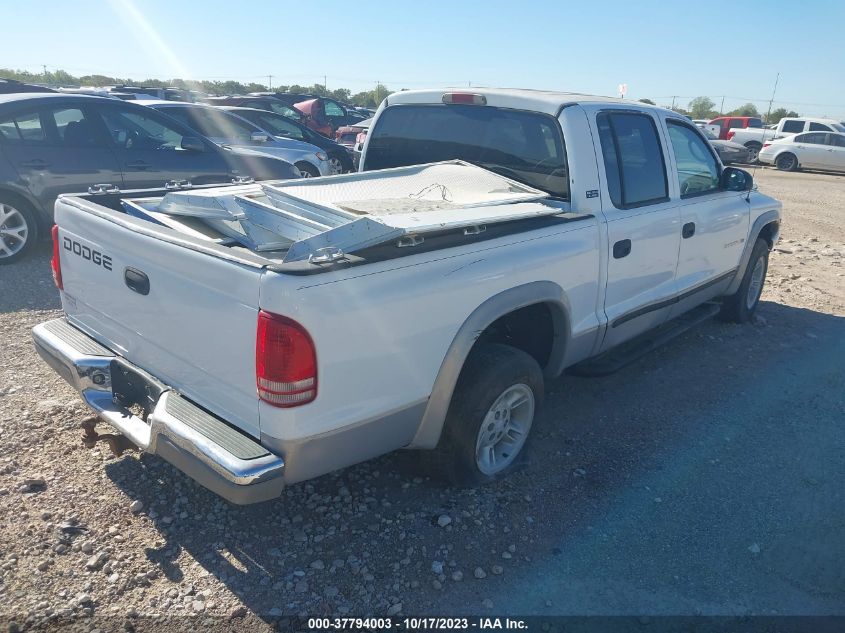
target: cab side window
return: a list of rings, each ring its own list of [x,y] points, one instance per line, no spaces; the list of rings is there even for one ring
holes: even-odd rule
[[[720,170],[714,154],[706,140],[692,128],[682,123],[667,119],[669,137],[675,156],[678,174],[679,188],[682,198],[714,192],[719,190]]]
[[[620,209],[634,208],[668,200],[668,191],[665,162],[656,127],[652,117],[645,114],[626,112],[603,112],[596,117],[609,192],[613,205]]]
[[[831,131],[830,127],[826,125],[814,122],[811,122],[809,126],[809,131]]]

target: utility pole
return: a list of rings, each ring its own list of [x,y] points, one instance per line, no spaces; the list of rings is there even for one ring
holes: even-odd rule
[[[676,97],[674,95],[672,98],[672,103],[670,107],[670,109],[674,110],[675,105],[675,101]]]
[[[328,76],[324,75],[324,89],[326,93],[328,93],[327,86],[327,77]]]
[[[723,111],[724,103],[725,96],[722,96],[721,101],[720,108],[719,112],[720,116],[723,115]]]
[[[42,64],[43,70],[43,74],[46,81],[47,75],[47,69],[46,65]]]
[[[273,75],[269,75],[267,76],[268,78],[269,90],[273,91],[272,90],[272,81]]]

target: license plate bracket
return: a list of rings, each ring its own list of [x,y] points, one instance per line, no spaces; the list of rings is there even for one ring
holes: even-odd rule
[[[110,362],[110,370],[113,402],[145,420],[153,410],[160,396],[167,388],[148,374],[130,365],[122,359],[116,358]]]

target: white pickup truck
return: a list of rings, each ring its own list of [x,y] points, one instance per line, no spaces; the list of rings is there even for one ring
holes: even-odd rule
[[[542,401],[544,385],[570,368],[585,373],[604,373],[716,311],[736,322],[748,321],[757,306],[767,270],[768,254],[779,234],[781,204],[753,189],[749,174],[723,165],[695,125],[668,110],[606,98],[559,93],[493,89],[402,92],[388,97],[378,111],[361,160],[368,173],[170,193],[162,199],[121,194],[61,197],[56,204],[53,266],[65,316],[33,328],[34,342],[41,356],[75,388],[98,415],[140,449],[162,456],[195,480],[236,504],[276,498],[285,486],[401,448],[436,450],[443,468],[461,482],[485,482],[503,475],[518,461]]]
[[[764,128],[735,128],[728,131],[726,140],[743,145],[749,150],[749,162],[756,162],[758,154],[766,142],[775,139],[810,131],[837,132],[845,132],[845,125],[835,119],[815,118],[803,118],[782,118],[774,129]]]

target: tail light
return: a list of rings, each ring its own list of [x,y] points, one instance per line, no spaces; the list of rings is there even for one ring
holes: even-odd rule
[[[442,96],[442,102],[445,104],[459,104],[482,105],[486,105],[487,101],[485,95],[470,93],[444,93]]]
[[[727,140],[732,140],[735,135],[735,131],[734,130],[730,130],[727,134]]]
[[[263,401],[277,407],[294,407],[313,401],[317,393],[317,376],[316,351],[310,335],[300,324],[288,318],[261,310],[258,316],[256,351],[256,381],[259,398]]]
[[[63,285],[60,255],[60,243],[57,225],[53,225],[51,231],[53,249],[51,263],[52,274],[55,285],[59,290],[63,290]]]

